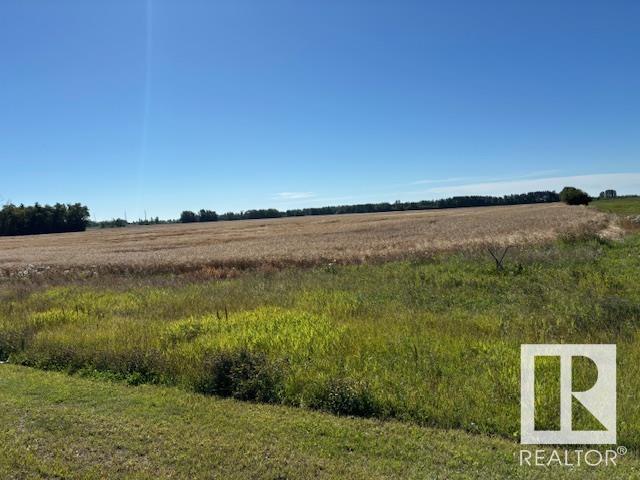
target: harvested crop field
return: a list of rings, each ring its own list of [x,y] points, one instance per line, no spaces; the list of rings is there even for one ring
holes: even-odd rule
[[[550,241],[563,234],[610,233],[615,229],[609,216],[596,210],[557,204],[546,204],[349,215],[315,216],[276,219],[128,227],[120,229],[96,229],[83,232],[20,237],[0,237],[0,270],[4,275],[62,269],[101,272],[183,272],[208,269],[213,273],[230,269],[313,265],[326,262],[347,263],[428,256],[439,252],[477,248],[489,244],[530,244]]]

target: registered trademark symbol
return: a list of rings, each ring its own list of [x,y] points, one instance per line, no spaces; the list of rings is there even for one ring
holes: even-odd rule
[[[617,453],[620,455],[625,455],[627,452],[627,447],[623,446],[619,446],[618,448],[617,446]]]

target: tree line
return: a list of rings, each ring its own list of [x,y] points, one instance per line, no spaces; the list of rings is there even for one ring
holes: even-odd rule
[[[32,206],[6,204],[0,211],[0,235],[6,236],[11,235],[21,235],[85,231],[89,218],[89,208],[79,203],[69,204],[42,205],[36,203]]]
[[[387,202],[291,209],[282,212],[274,208],[264,209],[254,209],[238,212],[227,212],[219,215],[214,210],[202,209],[198,213],[187,210],[182,212],[178,220],[161,220],[157,217],[133,222],[118,218],[109,221],[91,222],[89,218],[89,208],[79,203],[71,204],[40,205],[38,202],[31,206],[7,204],[0,211],[0,236],[84,231],[89,226],[106,228],[111,227],[124,227],[131,223],[143,224],[143,225],[178,222],[185,223],[239,220],[338,214],[387,212],[485,206],[511,205],[565,201],[570,204],[584,204],[589,202],[590,198],[584,191],[571,187],[565,187],[560,194],[553,191],[539,191],[501,196],[457,196],[435,200],[426,200],[411,202]]]
[[[133,221],[129,221],[120,217],[109,220],[97,221],[93,221],[89,220],[87,226],[95,228],[121,228],[126,227],[130,225],[154,225],[172,223],[176,223],[176,220],[161,220],[158,216],[147,219],[140,219]]]
[[[306,208],[281,211],[273,208],[267,209],[255,209],[238,212],[229,212],[219,215],[214,211],[201,209],[198,213],[188,210],[181,213],[179,221],[183,223],[204,222],[223,220],[233,220],[256,219],[317,215],[385,212],[402,211],[485,206],[512,205],[523,204],[556,202],[561,200],[559,194],[554,191],[538,191],[525,193],[500,196],[458,196],[436,200],[427,200],[412,202],[405,202],[397,201],[393,203],[388,202]]]

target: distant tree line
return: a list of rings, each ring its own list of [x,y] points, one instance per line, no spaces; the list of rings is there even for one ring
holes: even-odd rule
[[[554,191],[537,191],[528,193],[499,196],[459,196],[436,200],[426,200],[414,202],[405,202],[397,201],[393,203],[386,202],[336,206],[314,207],[281,211],[272,208],[268,209],[255,209],[238,212],[229,212],[218,215],[213,210],[202,210],[198,213],[191,211],[182,211],[179,221],[183,223],[204,222],[223,220],[235,220],[272,218],[317,215],[385,212],[450,208],[507,205],[556,202],[561,200],[559,194]]]
[[[171,221],[163,220],[161,220],[157,215],[156,217],[152,217],[148,219],[147,218],[143,219],[139,219],[136,221],[129,222],[138,225],[155,225],[160,224],[171,223]]]
[[[176,223],[178,220],[167,220],[161,219],[157,216],[146,219],[140,219],[133,221],[129,221],[120,217],[109,220],[97,221],[89,221],[87,225],[88,227],[99,228],[115,228],[126,227],[130,225],[154,225]]]
[[[115,219],[100,221],[89,221],[87,225],[88,227],[109,228],[115,228],[124,227],[128,226],[128,222],[124,219],[120,218],[113,218]]]
[[[7,204],[0,211],[0,235],[23,235],[80,231],[85,231],[89,218],[89,209],[80,203],[70,204],[41,205],[36,203],[32,206]]]

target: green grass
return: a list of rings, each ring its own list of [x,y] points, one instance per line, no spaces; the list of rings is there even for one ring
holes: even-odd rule
[[[521,343],[618,343],[618,395],[619,442],[629,447],[640,448],[640,406],[636,400],[640,387],[640,289],[640,236],[631,236],[621,242],[611,243],[595,240],[565,241],[556,245],[508,253],[505,271],[497,271],[488,256],[449,256],[428,261],[349,266],[246,274],[231,280],[188,284],[178,279],[167,278],[111,282],[107,279],[53,288],[34,288],[20,284],[5,286],[0,311],[0,355],[14,363],[88,376],[120,379],[132,384],[150,383],[177,386],[187,390],[351,415],[399,420],[416,425],[461,430],[517,440],[519,435],[519,351]],[[553,406],[554,371],[541,370],[541,398]],[[576,381],[588,386],[590,372],[587,368],[576,373]],[[553,417],[542,412],[541,422],[553,422]]]
[[[189,393],[176,388],[153,386],[128,387],[123,384],[86,379],[10,365],[0,365],[0,478],[112,478],[142,479],[151,478],[297,479],[320,478],[383,479],[576,478],[629,478],[640,473],[638,458],[628,453],[616,467],[575,469],[522,467],[518,465],[519,445],[505,440],[455,431],[435,430],[401,423],[339,417],[307,410],[221,399]]]
[[[625,197],[627,198],[605,199],[599,200],[601,199],[594,200],[591,204],[591,206],[608,213],[612,213],[620,215],[640,215],[640,197]]]

